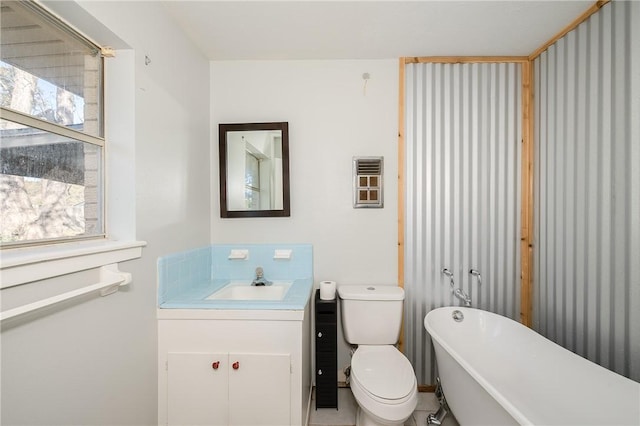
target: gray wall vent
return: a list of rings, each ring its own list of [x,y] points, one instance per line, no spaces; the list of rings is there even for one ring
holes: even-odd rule
[[[354,208],[383,208],[383,157],[353,157],[353,204]]]

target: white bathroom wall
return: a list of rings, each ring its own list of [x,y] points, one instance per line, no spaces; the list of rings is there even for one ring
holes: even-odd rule
[[[110,177],[129,176],[126,187],[135,189],[132,198],[126,190],[109,198],[125,211],[118,218],[135,217],[135,223],[120,227],[120,237],[135,229],[137,239],[148,242],[141,259],[121,264],[121,270],[133,273],[133,283],[125,290],[104,298],[89,297],[2,328],[1,423],[5,425],[149,425],[157,423],[157,382],[156,259],[165,254],[208,244],[210,223],[209,130],[209,64],[167,17],[159,2],[82,2],[85,16],[73,13],[73,3],[59,3],[70,23],[96,30],[95,39],[101,42],[101,29],[87,21],[87,11],[133,49],[108,60],[120,63],[119,72],[129,75],[107,87],[107,95],[118,104],[121,115],[132,115],[132,119],[114,122],[114,115],[107,116],[107,130],[124,137],[128,134],[134,143],[108,152],[110,156],[131,161],[133,170],[115,166],[108,171]],[[57,278],[57,280],[80,280],[84,274]],[[144,64],[145,54],[152,60],[148,66]],[[109,190],[114,191],[113,185],[118,179],[110,180]]]
[[[216,243],[312,243],[314,252],[314,276],[316,284],[322,280],[335,280],[339,284],[397,284],[397,143],[398,61],[391,60],[294,61],[257,61],[211,62],[212,185],[211,242]],[[258,218],[220,219],[217,127],[219,123],[287,121],[289,125],[291,200],[291,218]],[[352,204],[352,156],[384,156],[384,209],[353,209]],[[349,363],[348,347],[339,336],[339,367]],[[366,87],[363,73],[371,74]]]

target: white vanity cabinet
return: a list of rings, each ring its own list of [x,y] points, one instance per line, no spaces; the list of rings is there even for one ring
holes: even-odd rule
[[[290,424],[291,399],[290,390],[290,354],[205,353],[182,353],[170,352],[167,357],[167,416],[169,425],[283,425]]]
[[[310,334],[309,307],[302,311],[284,311],[166,310],[158,309],[158,403],[158,420],[160,425],[304,425],[307,419],[311,393]]]

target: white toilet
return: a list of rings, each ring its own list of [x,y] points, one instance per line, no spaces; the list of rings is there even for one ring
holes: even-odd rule
[[[356,421],[356,426],[401,425],[411,416],[417,405],[417,383],[414,370],[408,359],[394,346],[398,340],[401,326],[404,292],[402,288],[395,286],[342,286],[337,289],[341,300],[342,325],[345,337],[350,344],[358,345],[352,356],[350,372],[350,385],[354,396],[359,406]]]

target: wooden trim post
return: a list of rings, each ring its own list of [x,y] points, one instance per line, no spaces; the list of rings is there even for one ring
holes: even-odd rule
[[[522,324],[531,327],[532,323],[533,244],[533,211],[534,207],[533,192],[533,102],[533,63],[529,61],[522,64],[522,122],[521,187],[521,242],[520,246],[521,256],[521,296],[520,319]]]
[[[397,220],[398,224],[398,285],[404,289],[404,160],[405,156],[404,133],[404,128],[405,112],[404,108],[405,96],[405,63],[404,58],[400,58],[399,63],[399,86],[398,109],[398,210],[397,208],[398,216]],[[398,346],[400,351],[404,351],[404,320],[403,318]]]

